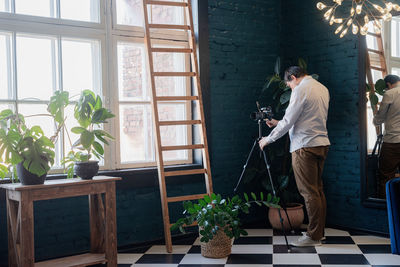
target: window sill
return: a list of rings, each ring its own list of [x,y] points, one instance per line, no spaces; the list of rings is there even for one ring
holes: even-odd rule
[[[99,171],[98,175],[122,177],[123,179],[117,182],[117,189],[127,189],[147,187],[158,187],[158,174],[157,167],[148,167],[146,168],[125,169],[117,170],[103,170]],[[168,185],[175,184],[188,184],[200,182],[204,180],[204,175],[187,175],[189,176],[168,177]],[[166,170],[170,171],[191,169],[202,168],[202,164],[187,164],[183,165],[166,166]],[[49,174],[46,179],[48,180],[63,179],[67,178],[65,174]],[[0,184],[4,184],[11,183],[11,181],[8,177],[4,179],[0,180]]]

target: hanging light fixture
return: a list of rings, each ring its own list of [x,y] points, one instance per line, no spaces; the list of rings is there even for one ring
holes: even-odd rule
[[[376,33],[380,33],[382,29],[382,24],[379,20],[388,21],[392,19],[391,11],[400,11],[400,6],[397,4],[383,0],[332,0],[333,4],[329,5],[322,2],[317,2],[317,8],[324,12],[324,18],[332,25],[336,24],[337,26],[335,34],[340,34],[340,38],[342,38],[350,31],[355,35],[359,33],[364,36],[368,33],[370,21]],[[341,4],[345,1],[351,1],[352,3],[351,9],[347,13],[347,18],[341,17],[336,17],[336,11],[340,8],[345,8]]]

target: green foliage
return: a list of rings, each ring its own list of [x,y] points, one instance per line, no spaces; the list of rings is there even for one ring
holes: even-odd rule
[[[63,111],[68,104],[68,92],[56,92],[51,98],[47,109],[50,114],[38,114],[30,116],[51,116],[57,124],[57,132],[50,138],[45,136],[41,127],[36,125],[29,128],[26,126],[24,116],[9,109],[4,110],[0,112],[0,178],[13,175],[17,179],[15,168],[17,164],[22,163],[25,169],[38,176],[46,174],[54,163],[55,158],[54,145],[55,140],[64,124]]]
[[[183,203],[185,217],[179,219],[175,224],[171,226],[171,230],[179,230],[184,233],[185,232],[184,225],[191,225],[196,221],[200,229],[201,242],[207,242],[213,239],[218,230],[223,230],[228,237],[233,238],[238,238],[242,235],[247,235],[246,231],[242,229],[239,217],[240,213],[248,214],[252,204],[256,204],[259,206],[275,207],[279,208],[279,198],[273,197],[269,193],[266,200],[264,200],[264,194],[260,193],[260,200],[254,193],[250,193],[253,200],[249,201],[249,197],[245,192],[244,194],[245,202],[237,195],[231,198],[223,199],[220,194],[217,195],[213,193],[211,196],[206,195],[196,203],[188,201]]]
[[[108,145],[109,143],[107,139],[114,139],[112,135],[103,130],[99,129],[103,124],[108,122],[109,119],[115,117],[110,111],[103,107],[103,103],[100,96],[96,96],[91,90],[83,90],[74,109],[74,117],[80,125],[71,129],[71,132],[79,135],[79,139],[72,145],[72,149],[63,160],[63,163],[66,164],[66,171],[69,177],[73,177],[73,170],[74,162],[79,161],[83,162],[88,161],[94,156],[99,159],[103,158],[104,152],[103,145]]]
[[[376,111],[378,102],[379,102],[378,95],[384,96],[383,95],[385,92],[387,86],[383,79],[380,79],[376,81],[375,85],[372,86],[368,84],[366,84],[366,91],[368,96],[368,100],[370,101],[371,106],[374,111]],[[374,90],[371,89],[375,88],[374,89]]]

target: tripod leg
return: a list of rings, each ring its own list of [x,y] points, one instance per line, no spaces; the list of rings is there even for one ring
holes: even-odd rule
[[[288,221],[291,231],[292,234],[296,233],[295,232],[292,225],[288,214],[286,205],[284,205],[286,204],[282,205],[282,207],[287,217]]]
[[[245,172],[249,161],[253,153],[255,148],[258,144],[258,140],[255,140],[253,145],[250,151],[246,161],[243,167],[243,169],[237,184],[235,188],[234,187],[234,192],[236,192],[240,184]]]
[[[272,189],[274,197],[277,197],[276,192],[272,177],[270,170],[270,166],[268,162],[267,156],[264,150],[261,152],[263,153],[264,161],[266,165],[268,174]],[[278,212],[281,224],[283,234],[284,234],[285,239],[288,252],[290,252],[290,248],[287,237],[286,232],[284,228],[283,220],[280,209],[278,209]]]

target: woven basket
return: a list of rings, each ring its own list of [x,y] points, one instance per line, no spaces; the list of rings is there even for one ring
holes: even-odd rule
[[[214,235],[214,238],[208,242],[207,243],[201,242],[201,252],[202,256],[210,258],[224,258],[230,255],[231,253],[232,244],[233,239],[229,238],[223,231],[224,230],[218,230],[216,235]],[[202,237],[200,233],[200,238]]]

